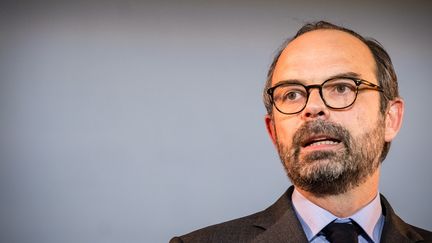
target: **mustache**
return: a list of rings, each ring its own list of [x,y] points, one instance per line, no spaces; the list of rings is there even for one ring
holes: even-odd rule
[[[339,140],[342,143],[348,148],[349,143],[350,145],[351,137],[350,133],[347,129],[340,125],[335,123],[323,120],[317,119],[319,120],[309,121],[305,122],[294,134],[292,144],[298,149],[309,139],[314,136],[327,136],[331,138]]]

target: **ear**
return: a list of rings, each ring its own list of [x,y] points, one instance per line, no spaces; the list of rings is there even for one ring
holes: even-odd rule
[[[274,145],[276,146],[276,133],[273,119],[272,119],[271,115],[267,114],[266,116],[265,114],[265,122],[267,130],[268,133]]]
[[[404,112],[404,103],[403,99],[399,98],[396,98],[396,99],[389,102],[389,105],[386,112],[385,119],[385,141],[387,142],[391,142],[400,130],[402,123]]]

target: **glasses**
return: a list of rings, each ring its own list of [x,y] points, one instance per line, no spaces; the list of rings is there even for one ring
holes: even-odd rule
[[[269,88],[266,92],[271,98],[272,103],[279,112],[289,115],[298,113],[304,110],[308,101],[310,94],[310,90],[313,88],[318,88],[320,96],[326,106],[333,109],[344,109],[354,104],[359,90],[364,89],[369,89],[383,92],[383,88],[368,81],[351,77],[335,77],[325,81],[320,85],[308,85],[308,86],[298,83],[290,81],[283,82],[273,87]],[[360,89],[362,84],[367,86]]]

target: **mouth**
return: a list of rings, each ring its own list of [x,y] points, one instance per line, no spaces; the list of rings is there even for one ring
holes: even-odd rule
[[[302,147],[305,148],[320,146],[328,146],[337,145],[341,143],[341,140],[340,140],[336,138],[325,136],[315,136],[317,137],[312,137],[307,139],[302,143]]]

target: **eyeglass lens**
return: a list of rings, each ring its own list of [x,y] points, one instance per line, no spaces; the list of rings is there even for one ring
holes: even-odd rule
[[[282,112],[291,114],[299,112],[305,107],[310,93],[310,89],[315,87],[320,89],[320,94],[325,104],[331,108],[339,109],[348,107],[355,101],[357,93],[357,85],[354,80],[346,78],[329,79],[320,86],[306,86],[296,83],[289,83],[281,85],[275,88],[273,92],[273,101],[277,109]]]

